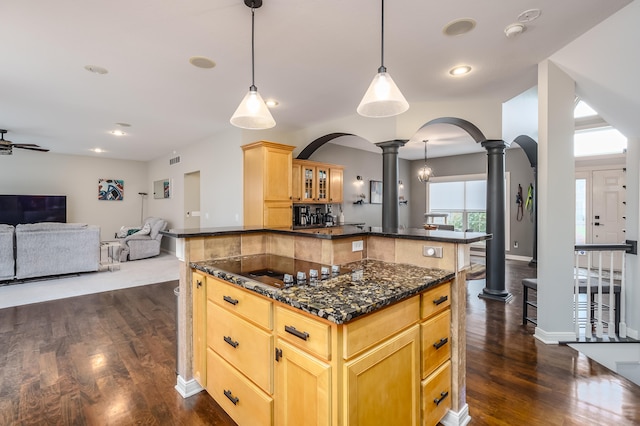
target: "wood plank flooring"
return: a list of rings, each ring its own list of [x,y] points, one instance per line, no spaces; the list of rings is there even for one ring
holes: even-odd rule
[[[175,282],[164,283],[0,310],[0,425],[127,425],[134,424],[167,425],[234,425],[232,421],[205,392],[183,400],[175,390]],[[507,288],[515,297],[509,305],[477,298],[485,281],[468,282],[467,336],[468,340],[467,398],[473,425],[624,425],[640,424],[640,388],[567,347],[544,345],[532,337],[533,325],[521,326],[521,278],[535,276],[535,271],[522,262],[507,261]]]

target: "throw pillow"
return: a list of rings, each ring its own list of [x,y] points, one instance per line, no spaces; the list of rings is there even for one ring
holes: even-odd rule
[[[142,229],[141,229],[135,234],[142,235],[147,235],[150,233],[151,229],[151,227],[149,223],[145,223]]]

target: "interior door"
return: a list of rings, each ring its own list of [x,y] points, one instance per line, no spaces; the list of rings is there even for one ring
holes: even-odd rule
[[[198,170],[197,172],[187,173],[184,176],[184,209],[185,213],[184,220],[184,228],[190,229],[191,228],[200,228],[200,173]]]
[[[592,243],[597,244],[613,244],[625,242],[625,174],[623,170],[618,169],[616,170],[594,170],[592,174],[592,208],[591,227]],[[610,259],[606,255],[603,259],[603,267],[609,268]],[[616,256],[616,267],[620,268],[620,255]]]

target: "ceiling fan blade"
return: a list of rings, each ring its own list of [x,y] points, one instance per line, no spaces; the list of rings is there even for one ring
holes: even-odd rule
[[[33,146],[24,146],[24,144],[19,144],[21,145],[15,145],[12,147],[24,149],[38,151],[43,152],[47,152],[50,150],[48,149],[39,147],[36,145],[32,147]]]
[[[15,147],[39,147],[39,145],[35,144],[31,144],[17,143],[13,143],[15,144],[11,144]]]

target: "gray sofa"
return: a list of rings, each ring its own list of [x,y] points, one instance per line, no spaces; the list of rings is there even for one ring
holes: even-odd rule
[[[62,223],[44,222],[32,224],[20,224],[15,227],[16,247],[16,271],[15,278],[20,279],[35,277],[94,271],[98,271],[100,264],[100,226],[74,223]]]
[[[121,240],[120,261],[124,262],[128,260],[135,260],[147,258],[159,255],[160,251],[162,236],[161,232],[167,227],[167,222],[163,219],[155,217],[148,217],[144,222],[141,231],[132,234]]]
[[[15,263],[14,250],[14,239],[15,229],[13,225],[0,224],[0,280],[6,280],[14,278],[14,267]]]

